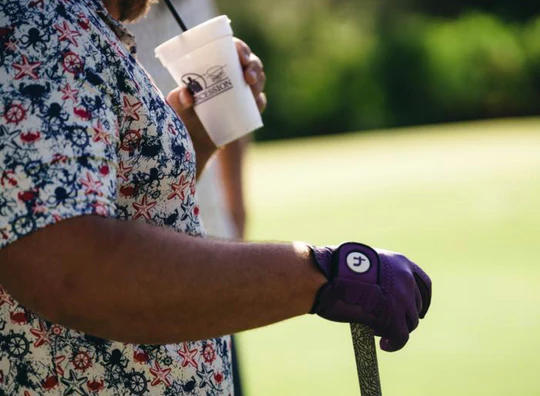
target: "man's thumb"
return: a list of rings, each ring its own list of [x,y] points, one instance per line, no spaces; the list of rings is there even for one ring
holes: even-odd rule
[[[173,108],[182,119],[182,115],[189,115],[190,112],[193,112],[193,108],[194,100],[192,95],[189,90],[185,87],[182,86],[175,89],[169,93],[166,100]]]

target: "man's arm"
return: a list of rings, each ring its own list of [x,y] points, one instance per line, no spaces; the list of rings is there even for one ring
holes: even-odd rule
[[[133,343],[159,344],[210,338],[262,326],[307,313],[312,307],[317,290],[325,283],[325,278],[310,259],[308,247],[301,244],[253,244],[222,242],[193,237],[140,222],[127,222],[91,216],[85,216],[65,221],[45,228],[19,240],[0,251],[0,282],[15,299],[47,320],[104,338]]]

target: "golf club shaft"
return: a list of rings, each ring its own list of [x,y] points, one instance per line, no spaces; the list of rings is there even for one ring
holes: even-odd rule
[[[351,330],[356,363],[361,396],[380,396],[382,395],[374,335],[372,329],[364,325],[358,324],[351,324]]]

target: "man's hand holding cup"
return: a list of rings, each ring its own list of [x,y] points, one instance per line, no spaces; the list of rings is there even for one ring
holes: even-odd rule
[[[206,130],[195,111],[195,99],[193,94],[187,86],[183,84],[178,87],[169,93],[167,100],[169,104],[173,107],[184,123],[192,139],[196,145],[207,145],[214,149],[216,148],[215,143],[210,139]],[[248,45],[238,38],[234,38],[235,45],[245,81],[249,86],[258,109],[262,113],[266,107],[267,103],[267,99],[264,90],[266,79],[263,63],[257,55],[253,53]]]
[[[192,28],[158,46],[154,52],[180,87],[172,92],[167,99],[186,124],[199,156],[199,150],[207,154],[209,150],[225,145],[263,126],[260,112],[266,107],[266,97],[263,92],[266,78],[261,60],[254,55],[246,44],[234,38],[229,19],[225,16],[219,16]]]

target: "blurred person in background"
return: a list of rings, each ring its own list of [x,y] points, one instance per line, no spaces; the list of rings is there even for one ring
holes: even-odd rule
[[[249,141],[249,137],[244,137],[229,144],[221,149],[207,165],[203,174],[197,182],[197,193],[204,227],[209,236],[228,239],[243,239],[246,221],[242,177],[242,166],[245,148]],[[175,88],[176,84],[168,72],[155,56],[154,51],[156,47],[179,33],[179,27],[167,7],[162,1],[153,6],[145,17],[136,23],[130,24],[129,28],[138,40],[138,59],[154,80],[161,92],[168,92]],[[173,3],[189,29],[217,15],[217,10],[214,0],[174,0]],[[237,352],[237,340],[232,336],[231,342],[235,395],[242,395]]]

